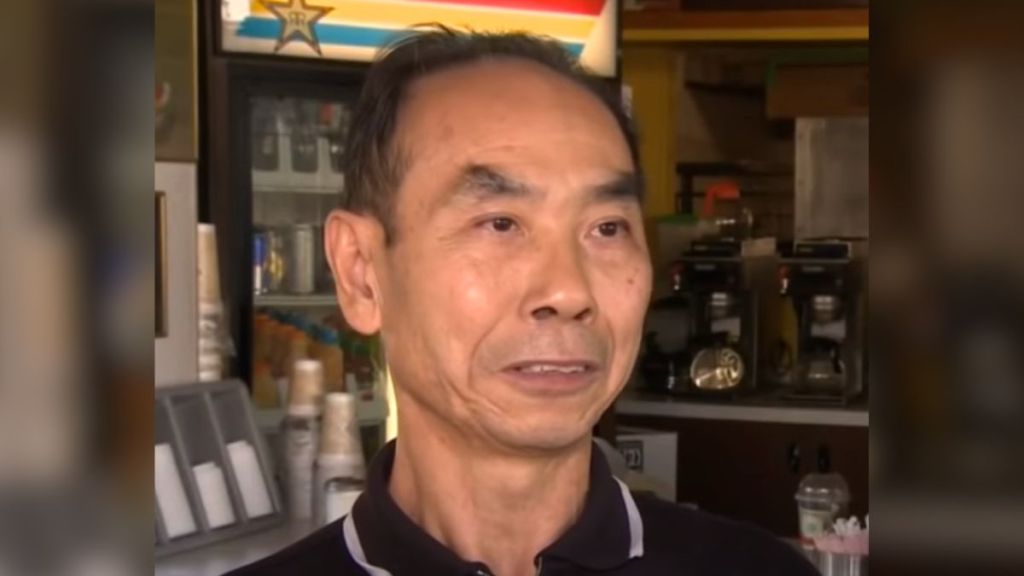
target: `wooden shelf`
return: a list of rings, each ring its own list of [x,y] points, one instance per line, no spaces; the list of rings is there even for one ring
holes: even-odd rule
[[[659,42],[776,42],[799,41],[866,41],[869,37],[869,13],[867,9],[820,9],[812,10],[687,11],[683,10],[667,11],[627,12],[623,14],[623,40],[628,43]]]
[[[340,194],[340,188],[321,186],[293,186],[283,185],[275,186],[262,184],[253,186],[254,193],[261,194],[280,194],[285,195],[289,194],[320,195],[336,196]]]

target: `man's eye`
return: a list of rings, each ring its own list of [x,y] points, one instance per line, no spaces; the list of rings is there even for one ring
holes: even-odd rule
[[[604,222],[598,225],[595,230],[596,234],[602,237],[609,238],[618,236],[628,231],[628,226],[625,222],[617,221],[611,221],[607,222]]]
[[[507,217],[497,217],[489,219],[484,224],[494,231],[497,232],[503,233],[512,231],[516,226],[515,221]]]

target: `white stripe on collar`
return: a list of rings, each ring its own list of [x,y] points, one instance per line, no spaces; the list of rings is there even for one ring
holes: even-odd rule
[[[352,514],[350,512],[343,521],[343,531],[346,548],[353,560],[371,576],[392,576],[390,572],[384,569],[369,563],[365,556],[358,534]]]
[[[622,494],[627,513],[630,533],[630,543],[629,558],[635,558],[642,557],[644,552],[643,543],[643,522],[635,502],[627,485],[616,477],[612,477],[618,484]]]
[[[612,476],[619,486],[627,513],[630,536],[629,559],[642,557],[644,553],[643,542],[643,522],[635,502],[626,484],[616,477]],[[392,576],[390,572],[382,568],[370,564],[366,557],[361,544],[352,514],[350,513],[343,521],[343,532],[346,547],[353,560],[371,576]]]

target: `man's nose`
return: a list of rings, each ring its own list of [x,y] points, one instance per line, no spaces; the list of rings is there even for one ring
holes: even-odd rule
[[[590,322],[597,311],[590,280],[586,272],[584,255],[579,247],[568,244],[557,244],[553,242],[537,250],[539,260],[532,273],[533,277],[529,283],[530,289],[525,302],[526,312],[535,320],[547,320],[559,319]]]

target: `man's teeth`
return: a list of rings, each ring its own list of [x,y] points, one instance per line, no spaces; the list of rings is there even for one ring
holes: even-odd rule
[[[580,373],[585,371],[585,367],[581,365],[562,366],[552,365],[536,364],[519,368],[519,371],[529,374],[552,373],[560,373],[565,374]]]

